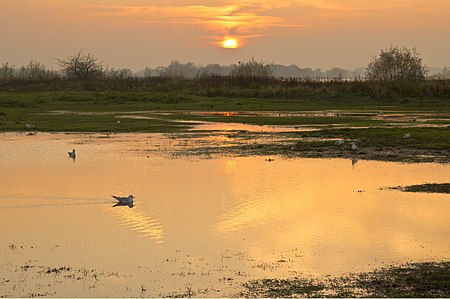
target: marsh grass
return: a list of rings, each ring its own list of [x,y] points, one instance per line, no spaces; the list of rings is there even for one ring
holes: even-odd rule
[[[367,147],[374,148],[398,148],[407,149],[411,148],[435,150],[446,150],[450,149],[450,129],[443,127],[409,127],[405,128],[397,127],[378,127],[374,128],[350,128],[324,129],[319,131],[305,132],[298,133],[300,137],[306,137],[336,138],[356,141],[361,148]],[[405,133],[411,133],[411,138],[407,139],[403,138]]]
[[[289,133],[271,133],[272,137],[285,138],[285,142],[275,142],[262,146],[256,145],[236,146],[235,152],[245,154],[278,154],[290,156],[325,157],[346,157],[350,155],[347,147],[336,148],[330,140],[342,139],[348,142],[355,141],[362,150],[353,154],[361,158],[398,160],[402,161],[408,158],[408,150],[433,151],[432,155],[443,156],[441,160],[448,161],[450,157],[450,129],[446,126],[450,113],[450,102],[446,99],[435,98],[427,100],[427,104],[423,105],[424,99],[409,99],[403,102],[379,101],[367,98],[319,99],[284,99],[211,97],[175,91],[160,92],[126,91],[106,91],[0,92],[0,131],[28,131],[26,124],[32,124],[37,128],[33,131],[52,132],[147,132],[169,133],[183,132],[193,127],[192,121],[200,121],[257,125],[285,126],[293,130]],[[190,111],[230,112],[249,111],[255,112],[252,116],[235,114],[186,114]],[[289,112],[312,112],[312,115],[294,116],[287,113],[276,116],[278,111]],[[143,119],[117,118],[131,113]],[[315,112],[329,111],[333,116],[320,115],[314,116]],[[276,115],[258,114],[258,111],[271,111]],[[413,116],[419,117],[419,122],[415,123],[410,120]],[[397,152],[383,156],[377,155],[387,151]],[[405,133],[412,134],[410,139],[402,139]],[[303,131],[303,127],[316,129],[316,131]],[[385,111],[384,118],[378,116],[379,111]],[[241,138],[247,134],[241,134],[230,138]],[[65,111],[68,113],[55,113],[55,111]],[[265,136],[255,135],[253,139]],[[378,154],[372,155],[375,150]]]
[[[244,291],[239,295],[245,297],[270,297],[274,298],[283,297],[287,298],[290,297],[365,297],[408,297],[412,298],[427,297],[435,297],[446,298],[450,296],[450,262],[425,262],[423,263],[412,263],[379,269],[371,272],[350,274],[335,278],[331,277],[315,278],[268,279],[254,280],[244,283]]]
[[[425,184],[415,185],[403,186],[393,187],[389,189],[396,189],[405,192],[418,192],[431,193],[435,193],[450,194],[450,183],[440,183],[442,184],[433,183],[435,184],[429,183]]]

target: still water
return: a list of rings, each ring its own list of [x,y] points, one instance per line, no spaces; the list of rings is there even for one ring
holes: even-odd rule
[[[0,294],[11,296],[28,296],[34,292],[50,296],[159,296],[187,294],[186,290],[193,290],[196,296],[235,296],[244,282],[252,279],[301,276],[339,275],[343,273],[365,271],[388,265],[413,261],[436,261],[450,258],[450,195],[441,194],[406,193],[385,189],[392,186],[450,182],[450,166],[439,164],[410,164],[340,159],[287,159],[272,157],[275,161],[267,162],[265,157],[219,157],[208,159],[167,156],[167,150],[176,151],[176,144],[165,136],[153,134],[120,134],[111,136],[70,134],[41,134],[30,136],[9,133],[0,135]],[[114,207],[115,201],[110,195],[129,196],[136,196],[134,208]],[[45,272],[52,267],[67,267],[66,275]],[[78,153],[74,161],[66,156],[74,147]]]

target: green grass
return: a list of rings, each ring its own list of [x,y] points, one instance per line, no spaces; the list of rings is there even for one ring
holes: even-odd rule
[[[213,122],[242,123],[256,125],[290,126],[292,133],[272,133],[273,137],[286,137],[286,142],[268,144],[262,147],[245,146],[234,150],[254,154],[278,154],[292,156],[345,157],[350,155],[344,150],[337,150],[330,139],[344,139],[348,143],[354,140],[363,151],[354,154],[361,158],[386,159],[377,155],[373,155],[372,151],[396,150],[397,152],[405,150],[438,151],[431,154],[443,156],[445,161],[450,160],[450,129],[446,127],[450,113],[450,100],[443,98],[420,99],[416,98],[397,101],[382,101],[364,97],[309,99],[246,98],[199,95],[181,91],[150,92],[140,91],[107,91],[0,92],[0,131],[26,131],[25,124],[35,124],[37,131],[56,132],[181,132],[193,127],[189,121],[198,120]],[[230,112],[245,112],[272,111],[275,115],[259,114],[255,113],[251,116],[235,114],[228,116],[218,114],[198,115],[184,113],[189,111]],[[303,116],[278,116],[277,112],[318,112],[341,112],[340,116],[307,115]],[[116,118],[135,111],[135,115],[148,117],[152,119]],[[387,159],[398,160],[405,160],[409,153],[403,153]],[[300,132],[303,126],[319,129],[311,132]],[[441,127],[417,127],[418,123],[439,125]],[[413,116],[418,116],[420,121],[413,125],[409,119]],[[58,114],[52,112],[62,110],[76,113]],[[377,117],[378,111],[384,111],[385,119]],[[408,139],[403,139],[404,133],[409,133],[413,136]],[[366,154],[370,148],[372,153]]]
[[[422,127],[410,127],[406,128],[392,127],[383,127],[381,128],[353,128],[325,129],[315,132],[303,132],[298,135],[302,137],[311,137],[334,138],[350,140],[357,142],[360,148],[387,148],[385,147],[409,149],[412,148],[434,150],[446,150],[450,149],[450,129],[446,128]],[[402,137],[407,133],[411,134],[411,138],[405,139]]]

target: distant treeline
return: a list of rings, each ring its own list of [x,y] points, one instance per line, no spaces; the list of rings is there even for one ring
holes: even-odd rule
[[[141,71],[133,72],[126,68],[122,69],[102,68],[102,76],[106,78],[125,78],[136,77],[140,78],[157,77],[177,77],[194,78],[215,75],[224,76],[237,75],[240,69],[250,66],[254,68],[260,66],[267,68],[268,72],[263,75],[280,78],[296,78],[320,80],[341,78],[344,79],[360,79],[366,76],[366,68],[359,68],[352,70],[348,70],[338,67],[323,71],[319,68],[314,69],[308,68],[302,68],[293,64],[288,66],[261,62],[252,61],[228,65],[211,64],[205,65],[196,64],[191,62],[183,63],[176,60],[171,62],[168,66],[161,66],[154,68],[147,67]],[[19,80],[50,79],[65,77],[64,70],[48,70],[43,63],[32,61],[27,65],[17,67],[9,63],[0,64],[0,80],[21,79]],[[257,70],[254,74],[249,73],[250,76],[262,76]]]
[[[236,70],[246,63],[250,63],[255,60],[250,60],[252,61],[242,63],[227,65],[212,64],[204,65],[200,65],[189,62],[187,63],[182,63],[178,61],[172,61],[169,65],[164,67],[150,68],[148,67],[136,73],[137,76],[142,77],[167,76],[180,76],[190,78],[207,75],[217,75],[226,76],[234,74]],[[341,68],[333,68],[329,70],[323,71],[319,68],[314,69],[308,68],[302,68],[293,64],[288,66],[277,64],[256,62],[259,64],[270,66],[271,74],[275,77],[281,78],[326,79],[340,78],[347,79],[364,78],[366,75],[366,68],[358,68],[354,70],[348,70]]]
[[[124,79],[100,78],[83,81],[60,77],[43,79],[24,80],[20,79],[0,80],[0,91],[15,92],[64,91],[74,92],[85,91],[110,92],[148,92],[158,94],[187,94],[201,96],[223,98],[243,98],[292,99],[347,99],[370,98],[381,100],[408,101],[409,98],[419,98],[425,100],[431,98],[442,98],[450,100],[450,80],[428,80],[417,82],[384,82],[376,81],[332,79],[324,81],[298,78],[282,78],[246,77],[209,75],[195,78],[173,77],[132,77]]]
[[[262,62],[258,62],[253,59],[247,62],[238,62],[237,64],[225,65],[213,64],[203,65],[190,62],[186,63],[182,63],[177,60],[172,61],[168,66],[161,66],[154,68],[147,67],[139,71],[134,72],[127,68],[118,69],[106,67],[90,54],[84,54],[81,50],[79,53],[64,60],[59,60],[60,70],[50,70],[43,63],[33,60],[28,64],[23,66],[18,67],[10,63],[6,63],[0,64],[0,80],[32,80],[53,79],[74,78],[71,67],[79,67],[84,77],[74,76],[78,79],[89,79],[101,77],[105,79],[123,79],[138,78],[161,77],[172,77],[195,78],[211,76],[240,76],[261,77],[294,78],[323,81],[338,79],[349,80],[364,80],[367,75],[367,67],[361,67],[353,70],[349,70],[337,67],[324,71],[319,68],[302,68],[293,64],[288,66],[284,65]],[[438,68],[428,68],[428,79],[450,79],[448,67]]]
[[[348,71],[338,68],[323,72],[319,69],[300,68],[294,65],[288,66],[276,65],[252,60],[234,65],[222,66],[215,64],[201,66],[191,63],[184,64],[174,60],[168,67],[148,68],[135,74],[129,69],[116,69],[105,67],[94,56],[80,52],[59,62],[60,70],[50,70],[42,63],[32,60],[28,65],[17,67],[8,63],[0,64],[0,91],[19,91],[24,92],[47,91],[130,91],[171,93],[176,92],[209,97],[237,97],[287,99],[348,98],[369,97],[383,99],[404,99],[409,97],[422,98],[446,98],[450,100],[450,73],[448,68],[443,68],[442,72],[419,81],[389,81],[369,80],[362,74],[366,69]]]

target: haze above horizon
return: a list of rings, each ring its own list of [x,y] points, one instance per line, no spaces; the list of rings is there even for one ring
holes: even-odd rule
[[[391,44],[417,48],[427,66],[441,66],[450,64],[450,41],[447,36],[450,31],[450,0],[401,0],[397,1],[341,0],[289,0],[285,1],[265,0],[152,0],[2,0],[0,7],[0,64],[7,62],[23,65],[34,59],[56,68],[56,59],[71,55],[82,49],[93,54],[111,67],[128,67],[134,70],[168,64],[173,60],[188,61],[201,64],[230,64],[251,59],[288,65],[295,64],[304,67],[329,69],[333,67],[354,68],[366,66],[370,59]]]

